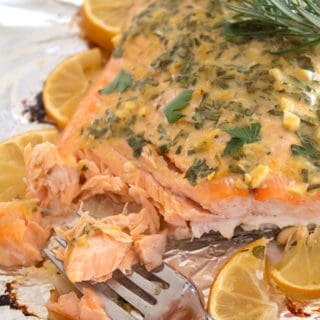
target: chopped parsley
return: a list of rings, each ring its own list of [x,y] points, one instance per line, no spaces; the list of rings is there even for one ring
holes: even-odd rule
[[[203,158],[196,158],[193,163],[188,169],[185,175],[186,179],[187,178],[191,185],[195,186],[198,178],[204,178],[206,177],[215,171],[215,168],[209,167],[206,162],[207,161]]]
[[[225,155],[231,152],[236,151],[240,148],[245,144],[248,144],[256,142],[261,140],[260,134],[261,124],[259,123],[253,123],[250,125],[245,127],[230,129],[225,129],[223,130],[231,136],[231,140],[229,140],[224,150],[223,154]]]
[[[144,138],[144,134],[142,133],[138,133],[140,134],[137,134],[130,136],[127,140],[128,145],[132,148],[133,152],[133,156],[136,158],[139,158],[142,152],[144,146],[150,143],[149,141]]]
[[[195,112],[192,118],[194,122],[194,127],[197,129],[201,129],[206,121],[211,121],[216,124],[218,121],[221,115],[221,111],[217,108],[214,102],[215,101],[207,101],[208,95],[206,92],[202,97],[201,101],[198,107],[196,109],[195,107]]]
[[[294,156],[301,156],[306,158],[313,162],[316,165],[320,165],[320,150],[317,146],[317,144],[311,137],[306,135],[298,134],[299,137],[301,142],[301,145],[292,144],[291,147],[291,151]]]
[[[189,103],[192,97],[193,91],[191,90],[186,90],[181,93],[170,102],[163,110],[166,117],[169,123],[174,123],[178,120],[184,116],[178,111],[185,108]]]
[[[99,91],[99,94],[103,94],[108,95],[115,91],[117,88],[118,90],[118,92],[122,93],[128,89],[132,84],[132,75],[126,72],[125,70],[121,69],[116,78],[107,86]]]

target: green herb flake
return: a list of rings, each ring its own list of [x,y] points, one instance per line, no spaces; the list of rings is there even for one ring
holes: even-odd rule
[[[127,140],[128,145],[132,148],[133,152],[133,156],[136,158],[139,158],[145,145],[149,144],[149,141],[144,138],[144,134],[142,133],[138,133],[140,134],[137,134],[130,136]]]
[[[99,89],[99,94],[103,94],[108,95],[115,91],[117,88],[118,90],[118,92],[122,93],[128,89],[132,84],[132,75],[126,72],[125,70],[121,69],[117,76],[109,85],[104,88],[100,90]]]
[[[255,246],[252,250],[252,254],[257,258],[261,260],[265,259],[264,258],[265,252],[265,246],[261,245],[257,245],[259,246]]]
[[[298,136],[300,140],[301,144],[301,145],[292,144],[291,147],[291,151],[294,156],[301,156],[306,158],[310,160],[314,165],[319,166],[320,156],[320,150],[318,147],[317,143],[311,136],[298,133]]]
[[[185,175],[186,179],[187,178],[191,185],[195,186],[198,178],[204,178],[206,177],[215,171],[215,168],[209,167],[207,164],[205,159],[201,158],[202,159],[196,158],[193,163],[188,169]]]
[[[229,153],[237,150],[241,148],[244,144],[248,144],[256,142],[261,140],[260,134],[261,124],[259,123],[254,123],[250,125],[245,127],[230,129],[225,129],[223,130],[231,136],[231,140],[229,140],[224,150],[223,154],[225,155]]]
[[[176,97],[165,107],[163,111],[169,123],[174,123],[178,120],[184,116],[178,111],[184,109],[189,103],[192,97],[193,91],[191,90],[186,90],[181,93]]]

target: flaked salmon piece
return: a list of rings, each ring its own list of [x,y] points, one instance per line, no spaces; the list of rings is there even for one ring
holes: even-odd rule
[[[50,230],[43,219],[34,202],[29,200],[17,200],[10,202],[0,202],[0,265],[3,267],[28,266],[40,261],[43,259],[41,252],[45,245],[50,234]]]
[[[84,294],[80,301],[79,305],[80,309],[80,320],[111,320],[105,313],[103,301],[101,300],[99,296],[90,289],[89,288],[85,288],[84,290]]]
[[[56,146],[48,142],[46,142],[35,146],[32,150],[30,145],[26,147],[24,154],[25,162],[27,170],[26,181],[28,188],[29,196],[38,200],[41,206],[53,209],[52,210],[53,214],[61,214],[61,211],[70,206],[74,197],[80,191],[79,178],[79,173],[76,167],[74,157],[70,156],[68,159],[62,158],[58,151]]]
[[[68,276],[71,281],[76,282],[87,280],[99,281],[103,281],[111,278],[112,272],[118,268],[129,252],[133,241],[128,237],[125,242],[114,239],[113,237],[107,234],[107,226],[105,230],[94,235],[84,235],[75,240],[66,250],[64,257],[64,267]],[[115,228],[114,226],[109,226],[110,229]],[[119,234],[121,231],[117,230]]]
[[[79,299],[77,295],[73,292],[68,293],[60,296],[57,302],[47,302],[46,306],[48,310],[64,317],[70,320],[111,320],[105,312],[103,302],[95,292],[88,288],[84,288],[83,296]]]
[[[82,185],[79,197],[84,200],[94,195],[101,194],[113,194],[119,195],[126,196],[128,192],[128,186],[124,183],[120,177],[117,177],[106,174],[103,175],[98,175],[94,176],[87,181]]]
[[[67,231],[66,239],[69,243],[63,257],[65,271],[72,282],[77,282],[87,280],[101,281],[109,279],[112,275],[113,271],[119,268],[123,261],[131,250],[133,242],[132,238],[118,227],[110,224],[95,224],[95,219],[89,219],[84,214],[77,225],[72,229]]]
[[[144,233],[147,229],[151,234],[157,233],[160,229],[160,222],[159,215],[156,209],[152,203],[148,198],[147,193],[142,189],[136,186],[131,186],[129,190],[129,195],[135,199],[135,201],[141,204],[143,209],[135,216],[131,215],[130,224],[130,231],[131,235],[136,235]],[[142,225],[144,230],[140,230]]]
[[[46,306],[49,311],[62,316],[66,318],[66,319],[75,320],[79,320],[80,311],[80,307],[79,306],[80,300],[74,291],[66,294],[59,296],[58,301],[56,302],[49,301],[46,305]]]
[[[166,239],[167,231],[163,231],[159,233],[159,225],[155,226],[150,226],[150,220],[145,207],[138,213],[120,214],[100,219],[89,217],[87,213],[84,213],[71,229],[62,227],[56,229],[57,233],[67,241],[67,248],[60,251],[56,256],[63,261],[65,270],[70,280],[76,282],[88,280],[99,281],[103,281],[109,279],[117,268],[124,273],[127,273],[138,260],[148,268],[154,268],[160,265],[166,244]],[[143,252],[148,245],[150,245],[149,250]],[[157,241],[153,244],[152,245],[152,241]]]
[[[162,257],[165,251],[167,238],[167,231],[164,231],[158,234],[146,235],[138,236],[134,242],[134,246],[139,258],[140,263],[144,265],[148,271],[152,270],[161,265],[162,261]]]

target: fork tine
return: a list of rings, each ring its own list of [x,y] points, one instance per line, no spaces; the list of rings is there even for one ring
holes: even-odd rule
[[[132,274],[125,276],[129,279],[139,287],[152,296],[157,296],[162,289],[162,288],[160,283],[155,283],[148,280],[142,276],[138,273],[134,271],[133,270]]]
[[[175,270],[164,263],[162,269],[155,271],[151,272],[155,275],[164,281],[166,281],[169,279],[177,279],[178,276],[178,279],[183,279],[185,280],[180,273]]]
[[[104,294],[99,293],[100,298],[103,300],[105,310],[108,315],[109,316],[113,319],[130,320],[135,320],[135,318],[133,317],[127,312],[117,304]]]
[[[109,279],[106,284],[120,296],[145,315],[149,313],[151,311],[149,310],[152,305],[148,303],[148,302],[132,292],[132,291],[114,279]]]
[[[63,263],[55,257],[55,256],[48,248],[44,249],[44,253],[63,275],[65,277],[68,279],[68,277],[65,271],[64,270]],[[83,291],[82,286],[81,286],[77,284],[73,283],[73,284],[77,290],[81,293],[83,293]]]
[[[55,240],[64,248],[68,247],[67,246],[67,245],[66,241],[59,236],[55,236]]]
[[[136,319],[134,318],[122,308],[111,299],[105,291],[103,294],[93,286],[89,284],[83,285],[76,283],[72,283],[75,288],[81,293],[83,294],[83,289],[85,286],[92,289],[93,290],[98,293],[99,296],[102,300],[104,304],[104,307],[108,315],[115,319],[128,320],[132,320]],[[68,277],[64,270],[62,262],[58,260],[52,252],[48,249],[44,249],[44,253],[65,277],[68,279]]]

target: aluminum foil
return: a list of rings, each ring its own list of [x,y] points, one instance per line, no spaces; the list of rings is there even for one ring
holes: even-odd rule
[[[0,141],[13,135],[50,124],[31,123],[25,113],[25,106],[34,103],[35,97],[42,89],[43,83],[52,69],[67,56],[87,48],[86,42],[79,36],[80,31],[75,18],[82,0],[0,0]],[[235,236],[229,240],[225,239],[216,233],[211,233],[199,239],[187,240],[170,240],[164,259],[170,264],[181,272],[193,282],[203,294],[206,301],[211,283],[218,269],[237,248],[263,235],[273,239],[278,230],[273,228],[250,232],[237,230]],[[50,293],[54,286],[52,279],[42,268],[25,268],[14,272],[0,269],[0,319],[10,320],[29,319],[48,319],[48,314],[44,304],[50,299]],[[303,319],[320,319],[320,303],[292,305],[290,301],[281,305],[281,314],[280,319],[300,319],[302,315],[294,310],[302,311]]]

